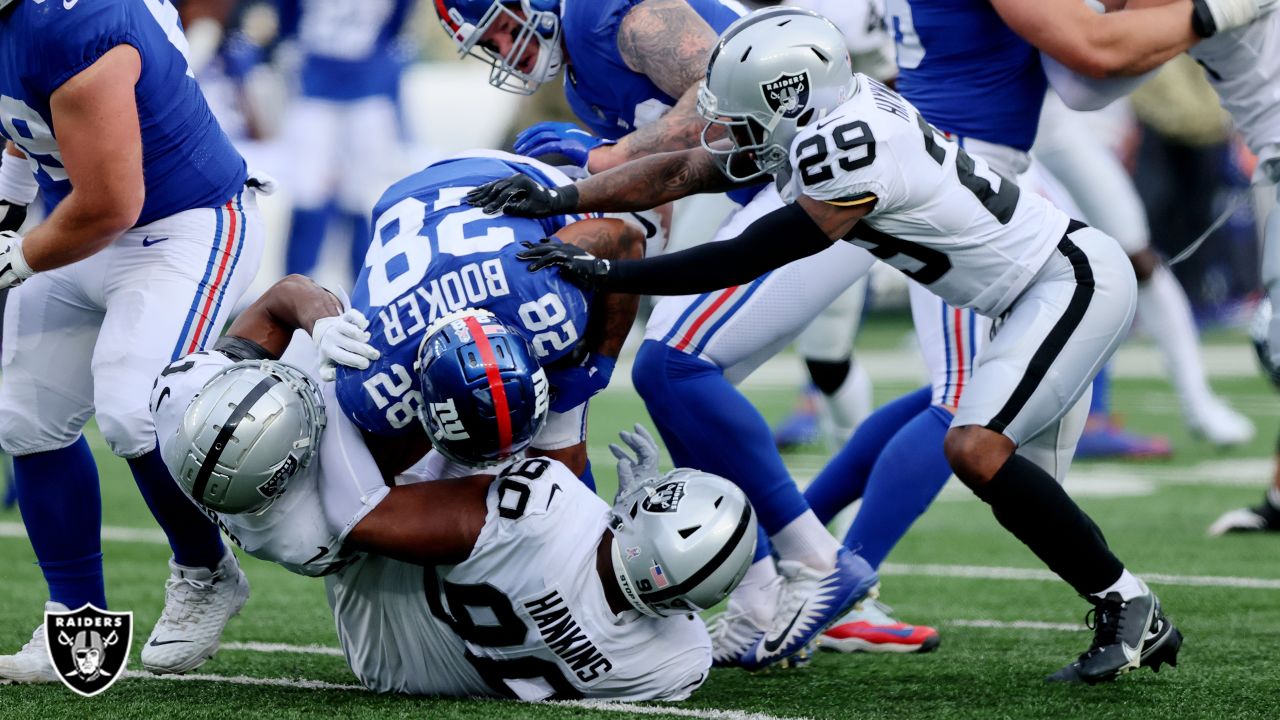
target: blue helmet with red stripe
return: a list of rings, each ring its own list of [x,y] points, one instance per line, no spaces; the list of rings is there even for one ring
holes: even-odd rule
[[[433,0],[440,22],[457,47],[460,55],[471,55],[491,65],[490,84],[499,89],[523,95],[531,94],[558,73],[563,63],[563,50],[561,46],[560,0]]]
[[[546,420],[549,403],[549,385],[526,340],[489,311],[470,309],[445,315],[429,328],[418,350],[417,369],[422,395],[419,416],[437,451],[457,463],[477,467],[499,463],[525,450]]]

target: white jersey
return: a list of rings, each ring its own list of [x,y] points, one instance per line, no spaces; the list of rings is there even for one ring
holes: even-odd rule
[[[711,664],[710,641],[703,622],[695,616],[650,618],[629,609],[619,616],[610,611],[596,567],[596,548],[606,528],[609,508],[560,462],[535,457],[510,465],[489,488],[485,523],[470,558],[455,566],[430,569],[370,555],[326,579],[347,663],[366,686],[376,691],[453,696],[490,696],[537,700],[587,697],[619,700],[684,699],[705,680]],[[431,469],[423,474],[436,477],[458,474]]]
[[[1274,12],[1250,24],[1200,41],[1187,52],[1204,67],[1208,78],[1220,98],[1223,108],[1229,112],[1250,149],[1263,161],[1280,157],[1280,13]]]
[[[801,195],[839,205],[852,206],[876,200],[873,208],[846,238],[899,270],[951,304],[993,317],[1003,313],[1027,286],[1065,234],[1069,217],[1035,193],[1021,192],[1014,182],[992,171],[984,160],[972,156],[927,123],[902,96],[864,75],[856,75],[856,88],[850,99],[823,118],[803,129],[792,143],[790,164],[776,179],[784,201],[793,202]]]
[[[266,510],[257,514],[225,514],[200,506],[235,544],[254,557],[278,564],[295,573],[311,576],[330,574],[354,559],[341,548],[349,531],[388,495],[389,491],[357,428],[343,415],[333,391],[333,383],[321,383],[327,421],[318,452],[309,465],[292,476],[285,492]],[[150,406],[161,448],[175,439],[187,406],[214,375],[235,361],[217,350],[189,354],[166,367],[152,389]],[[315,351],[309,339],[301,337],[292,343],[284,359],[315,378]]]

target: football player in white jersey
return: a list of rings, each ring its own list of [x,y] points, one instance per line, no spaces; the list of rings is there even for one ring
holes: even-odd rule
[[[364,685],[381,692],[519,698],[684,699],[706,679],[711,660],[710,639],[695,613],[719,602],[744,573],[754,549],[755,517],[743,494],[724,479],[685,469],[657,476],[658,449],[642,429],[622,435],[637,459],[617,448],[621,494],[612,511],[566,467],[552,459],[519,457],[547,415],[547,383],[526,343],[487,312],[470,310],[444,317],[422,343],[425,422],[437,448],[409,472],[399,475],[394,458],[375,457],[338,407],[331,383],[316,384],[316,372],[273,360],[281,355],[308,368],[317,357],[309,342],[289,343],[295,329],[309,330],[324,355],[357,367],[372,359],[361,317],[306,279],[294,276],[279,283],[237,320],[215,350],[186,357],[165,369],[151,397],[165,459],[183,489],[247,552],[304,575],[324,575],[347,661]],[[509,445],[499,448],[493,426],[506,422]]]
[[[643,159],[572,186],[551,190],[512,178],[477,190],[473,200],[519,213],[646,206],[771,173],[789,205],[758,220],[735,239],[643,261],[606,263],[567,246],[530,247],[531,270],[556,264],[582,284],[621,292],[688,293],[728,286],[819,251],[842,239],[866,248],[952,304],[999,320],[997,332],[980,352],[946,439],[944,451],[957,476],[991,507],[997,520],[1093,605],[1099,618],[1091,647],[1050,679],[1091,682],[1107,681],[1136,668],[1175,660],[1181,638],[1152,592],[1113,555],[1095,524],[1060,487],[1081,428],[1068,414],[1088,390],[1092,378],[1128,330],[1134,311],[1136,284],[1125,255],[1113,239],[1070,218],[1036,194],[1026,193],[931,127],[907,101],[876,82],[853,73],[839,32],[822,17],[792,10],[759,13],[736,23],[723,34],[709,65],[699,104],[709,126],[726,129],[731,141]]]

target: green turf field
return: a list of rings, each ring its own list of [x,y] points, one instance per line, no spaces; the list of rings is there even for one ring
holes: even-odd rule
[[[1115,405],[1134,429],[1166,433],[1175,442],[1176,459],[1143,463],[1078,463],[1068,483],[1130,568],[1148,578],[1186,637],[1179,667],[1154,675],[1145,669],[1106,687],[1049,686],[1041,680],[1089,644],[1082,620],[1087,606],[1062,583],[1041,580],[1038,565],[1031,553],[1001,530],[984,505],[952,486],[898,547],[883,570],[883,598],[907,621],[937,625],[943,636],[940,650],[925,656],[842,656],[823,653],[804,669],[753,674],[719,669],[687,704],[597,708],[381,697],[357,689],[341,658],[321,584],[250,558],[242,560],[254,591],[248,606],[229,626],[221,653],[187,682],[128,676],[98,698],[83,700],[60,685],[32,687],[0,686],[0,719],[204,717],[500,717],[525,718],[658,716],[716,718],[1111,718],[1275,718],[1280,703],[1280,537],[1205,538],[1205,529],[1223,510],[1257,502],[1270,474],[1270,456],[1280,418],[1280,403],[1264,381],[1248,374],[1214,382],[1218,390],[1254,418],[1260,431],[1252,445],[1226,454],[1187,437],[1176,414],[1177,404],[1168,385],[1155,378],[1116,380]],[[136,612],[132,667],[161,606],[167,554],[123,464],[96,442],[103,469],[104,523],[111,530],[104,545],[111,608]],[[38,622],[45,590],[16,510],[0,514],[0,652],[18,648]],[[639,400],[626,389],[610,389],[593,406],[592,449],[597,477],[610,484],[606,444],[617,430],[644,416]],[[781,385],[753,388],[751,394],[772,421],[787,412],[794,393]],[[859,343],[891,348],[902,338],[900,324],[872,324]],[[826,457],[816,447],[788,457],[798,477],[812,477]],[[877,400],[885,400],[913,386],[901,381],[877,384]],[[1214,338],[1249,352],[1238,335]]]

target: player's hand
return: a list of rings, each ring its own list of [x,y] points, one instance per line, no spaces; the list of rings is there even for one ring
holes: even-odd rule
[[[658,462],[659,458],[659,450],[656,442],[643,425],[635,424],[635,433],[623,431],[618,434],[620,438],[637,456],[633,459],[623,448],[616,444],[610,444],[609,449],[618,460],[617,469],[619,483],[617,497],[622,497],[645,485],[656,483],[659,478]]]
[[[560,369],[548,370],[546,374],[552,393],[549,408],[552,412],[563,413],[583,404],[609,384],[617,359],[596,353],[589,353],[582,363],[576,366]]]
[[[573,211],[577,205],[578,191],[572,184],[554,188],[547,188],[526,174],[516,174],[506,178],[494,181],[470,191],[465,197],[466,202],[474,206],[481,207],[486,214],[494,215],[503,212],[517,216],[544,217]]]
[[[529,271],[533,272],[550,267],[559,267],[561,275],[574,284],[586,289],[598,289],[605,284],[610,268],[610,261],[596,257],[584,249],[573,244],[553,242],[545,238],[538,244],[523,242],[525,249],[517,253],[516,258],[530,262]]]
[[[513,149],[516,154],[537,158],[550,154],[561,154],[579,167],[587,168],[590,151],[603,145],[615,144],[613,140],[608,140],[595,136],[571,123],[563,122],[542,122],[531,126],[520,132],[515,141]]]
[[[1192,26],[1197,34],[1206,37],[1241,27],[1274,10],[1280,5],[1280,0],[1193,0],[1193,15]]]
[[[358,310],[348,309],[340,315],[323,318],[314,323],[311,335],[321,357],[320,372],[321,380],[328,382],[336,379],[336,368],[340,365],[360,370],[367,369],[373,361],[379,359],[381,353],[369,344],[370,335],[366,330],[369,321]]]
[[[21,227],[27,216],[27,205],[6,200],[0,199],[0,231],[8,231],[17,232]]]
[[[23,254],[22,247],[23,238],[14,231],[10,230],[0,231],[0,289],[6,289],[19,285],[26,279],[32,276],[34,272],[27,263]]]

